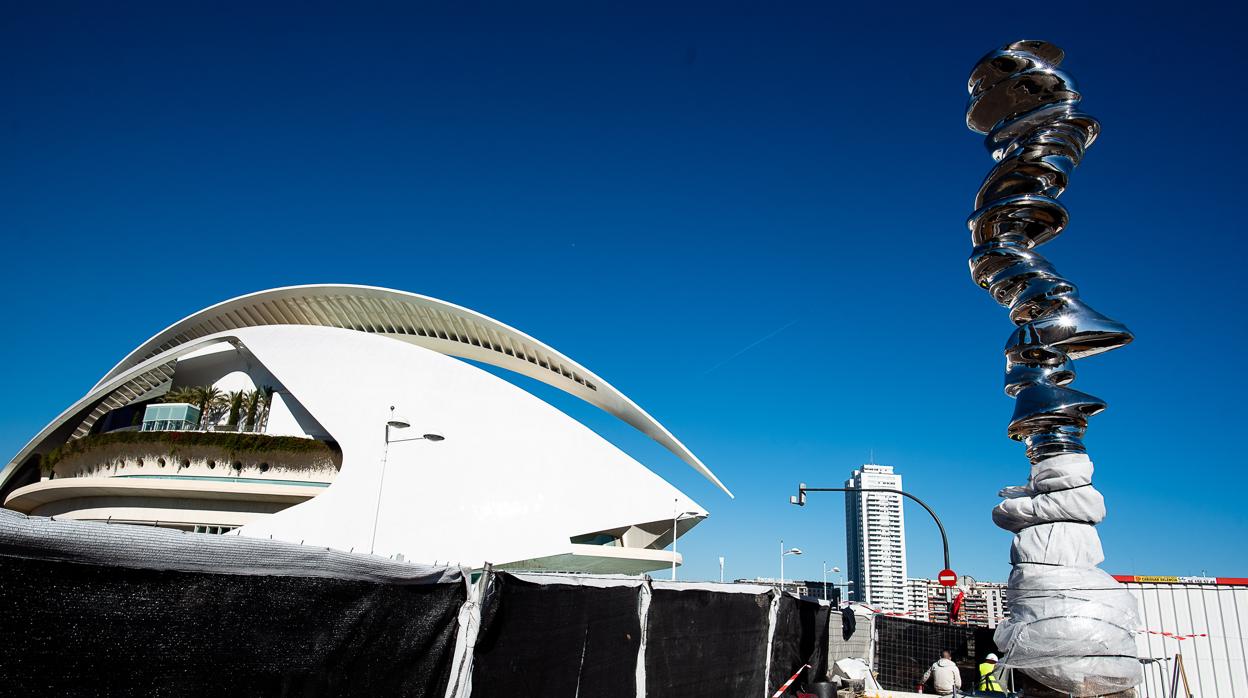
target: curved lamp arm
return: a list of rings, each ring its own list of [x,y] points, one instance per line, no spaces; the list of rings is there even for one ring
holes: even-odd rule
[[[881,492],[897,494],[910,498],[924,508],[934,520],[939,530],[942,540],[945,569],[952,569],[950,558],[948,538],[943,524],[931,507],[914,495],[901,490],[888,488],[823,488],[809,487],[804,483],[799,483],[798,495],[790,498],[790,503],[800,506],[805,506],[807,492]]]

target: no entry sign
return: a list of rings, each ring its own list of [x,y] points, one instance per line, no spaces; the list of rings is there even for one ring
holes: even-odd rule
[[[952,587],[956,585],[957,581],[957,575],[952,569],[944,569],[939,573],[937,578],[940,585],[947,587]]]

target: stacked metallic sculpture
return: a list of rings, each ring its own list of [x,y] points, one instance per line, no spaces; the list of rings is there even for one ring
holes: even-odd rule
[[[1002,490],[1003,502],[993,511],[994,522],[1015,533],[1010,582],[1011,618],[997,630],[997,644],[1007,649],[1001,668],[1014,667],[1054,690],[1081,697],[1127,690],[1141,679],[1135,644],[1135,603],[1127,591],[1097,567],[1104,557],[1094,526],[1105,516],[1103,497],[1091,485],[1092,466],[1082,441],[1088,418],[1106,408],[1102,400],[1068,387],[1075,377],[1072,361],[1123,346],[1133,339],[1126,327],[1093,310],[1080,299],[1077,288],[1034,249],[1062,233],[1069,216],[1057,199],[1066,187],[1068,178],[1098,134],[1099,122],[1079,110],[1080,97],[1070,77],[1058,68],[1064,56],[1061,49],[1042,41],[1019,41],[987,54],[974,68],[969,81],[968,128],[987,135],[986,144],[997,163],[981,186],[969,224],[974,246],[969,265],[975,282],[1008,309],[1016,327],[1006,344],[1005,392],[1017,400],[1007,435],[1024,443],[1033,469],[1028,485]]]

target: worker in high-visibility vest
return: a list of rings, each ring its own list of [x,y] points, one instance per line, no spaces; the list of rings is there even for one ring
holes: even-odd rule
[[[989,653],[986,657],[984,662],[979,664],[979,673],[980,677],[976,686],[978,690],[987,692],[1004,693],[1004,691],[994,674],[998,658],[995,653]]]

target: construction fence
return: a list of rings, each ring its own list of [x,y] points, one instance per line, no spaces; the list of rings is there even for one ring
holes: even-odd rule
[[[928,667],[941,656],[942,651],[949,650],[960,671],[963,687],[969,690],[975,686],[979,676],[978,665],[988,653],[1001,653],[993,642],[993,629],[935,623],[877,614],[873,624],[873,655],[872,667],[881,686],[886,689],[912,691]]]
[[[0,636],[7,641],[0,667],[0,695],[315,696],[390,695],[447,698],[504,696],[660,698],[695,695],[768,696],[794,673],[803,673],[795,688],[827,673],[829,605],[764,586],[660,582],[636,577],[513,574],[488,570],[473,581],[469,570],[405,564],[381,558],[288,543],[142,527],[52,520],[0,510]]]

